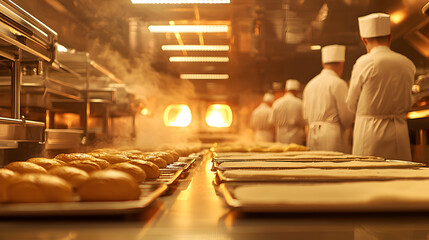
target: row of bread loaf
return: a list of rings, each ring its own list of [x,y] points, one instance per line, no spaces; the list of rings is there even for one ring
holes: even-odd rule
[[[159,178],[161,168],[179,159],[179,154],[174,151],[144,153],[138,150],[126,151],[98,151],[87,153],[79,153],[59,154],[54,159],[42,158],[32,158],[25,161],[19,161],[10,163],[0,170],[0,202],[64,202],[76,200],[76,193],[81,201],[108,201],[137,200],[140,195],[139,183],[149,179]]]

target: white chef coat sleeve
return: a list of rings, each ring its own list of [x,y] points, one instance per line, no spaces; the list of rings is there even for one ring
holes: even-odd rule
[[[274,103],[271,109],[270,113],[268,117],[268,120],[269,124],[275,125],[275,120],[276,112],[275,105]]]
[[[253,129],[257,128],[256,127],[256,119],[255,112],[252,112],[250,122],[250,127]]]
[[[353,67],[351,78],[350,85],[346,101],[349,110],[354,113],[356,112],[360,94],[361,94],[362,88],[367,79],[371,77],[373,71],[374,61],[365,55],[358,59]]]
[[[333,87],[331,90],[334,97],[335,95],[336,107],[337,107],[341,125],[345,128],[349,127],[353,122],[354,120],[354,113],[349,110],[347,106],[346,101],[348,89],[347,85],[344,80],[340,80],[337,84],[333,85]]]
[[[308,117],[306,113],[306,106],[307,100],[306,102],[307,89],[309,88],[304,88],[303,94],[303,98],[302,103],[303,103],[302,108],[303,118],[306,123],[308,123]]]
[[[299,113],[297,117],[297,122],[300,127],[304,128],[305,126],[305,121],[303,115],[303,103],[301,102],[300,101],[299,105],[298,105],[301,111],[299,111]]]

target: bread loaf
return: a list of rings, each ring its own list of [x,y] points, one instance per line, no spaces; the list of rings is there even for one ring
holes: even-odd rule
[[[10,184],[7,189],[7,197],[9,202],[18,203],[31,203],[54,202],[65,202],[72,201],[73,193],[72,186],[67,182],[59,177],[45,174],[25,174],[20,176],[16,182]]]
[[[118,201],[135,200],[139,199],[140,195],[140,189],[136,181],[128,174],[117,170],[109,169],[107,170],[97,171],[90,174],[89,178],[78,187],[78,193],[82,201]]]

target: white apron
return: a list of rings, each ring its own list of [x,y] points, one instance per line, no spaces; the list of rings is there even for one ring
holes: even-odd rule
[[[336,123],[324,122],[314,122],[309,125],[307,140],[307,145],[310,150],[316,150],[337,151],[342,152],[346,151],[344,146],[344,142],[342,137],[342,133],[340,124]]]
[[[278,132],[276,141],[282,143],[287,144],[294,143],[302,145],[304,145],[305,141],[305,133],[303,129],[298,129],[295,127],[290,128],[286,127],[278,127],[277,132]]]
[[[354,141],[352,153],[356,155],[365,155],[378,156],[390,159],[411,160],[411,153],[409,139],[407,122],[405,116],[392,115],[380,116],[358,115],[356,117],[354,133]]]

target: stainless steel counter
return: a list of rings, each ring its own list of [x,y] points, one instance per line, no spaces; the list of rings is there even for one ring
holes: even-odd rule
[[[59,239],[63,240],[82,239],[92,240],[97,239],[109,240],[114,239],[132,240],[137,239],[241,239],[353,239],[357,240],[372,239],[429,239],[429,213],[413,214],[378,214],[364,213],[356,215],[346,214],[240,214],[225,207],[221,198],[216,195],[212,183],[213,175],[209,161],[205,160],[196,164],[187,179],[182,180],[178,187],[171,196],[163,197],[149,208],[137,216],[129,216],[122,218],[71,218],[23,219],[4,219],[0,221],[0,240],[16,240],[37,239],[44,240]]]

